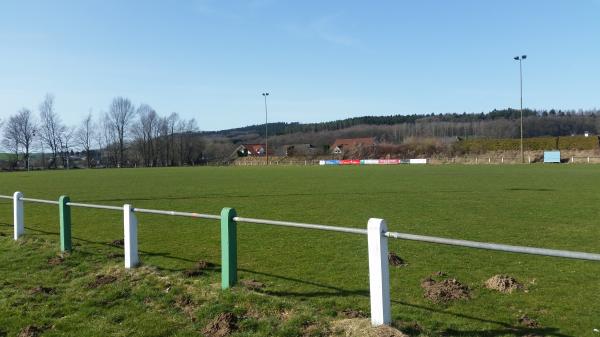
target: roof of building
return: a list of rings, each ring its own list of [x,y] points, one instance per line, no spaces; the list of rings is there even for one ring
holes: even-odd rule
[[[352,148],[360,146],[371,146],[375,144],[374,138],[370,137],[366,137],[362,138],[358,138],[340,139],[336,139],[334,143],[330,148],[334,148],[338,147],[340,148],[344,147],[348,148]]]
[[[259,155],[262,149],[263,153],[264,151],[266,146],[264,145],[266,144],[241,144],[241,146],[245,148],[248,152],[248,154],[253,155]]]

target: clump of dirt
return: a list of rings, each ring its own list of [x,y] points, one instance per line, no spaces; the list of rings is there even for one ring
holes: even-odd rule
[[[307,320],[302,323],[302,332],[300,336],[303,337],[309,337],[318,335],[319,336],[329,336],[330,332],[328,328],[326,327],[321,326],[318,322]]]
[[[124,247],[124,239],[118,239],[111,242],[110,245],[115,247],[122,248]]]
[[[104,285],[113,283],[118,279],[114,276],[110,275],[103,275],[101,274],[96,276],[96,279],[88,284],[88,288],[93,289],[93,288],[97,288]]]
[[[345,308],[341,313],[347,318],[364,318],[368,316],[363,312],[363,311],[350,308]]]
[[[20,330],[19,334],[16,336],[21,337],[36,337],[41,335],[46,329],[46,328],[33,325],[29,325]]]
[[[195,304],[191,296],[186,294],[177,297],[175,302],[176,306],[182,310],[190,319],[195,320],[194,314],[195,312]]]
[[[528,328],[538,328],[541,326],[540,325],[536,320],[531,318],[526,315],[524,315],[520,317],[518,321],[520,325],[524,326]]]
[[[199,260],[193,267],[186,270],[182,273],[187,277],[194,277],[198,276],[203,275],[205,270],[214,268],[214,264],[211,263],[203,260]]]
[[[388,255],[388,260],[390,265],[396,267],[403,267],[407,266],[407,265],[406,261],[405,261],[395,253],[393,252],[389,252]]]
[[[356,318],[354,319],[346,319],[335,321],[331,323],[332,331],[336,336],[353,337],[408,337],[404,333],[392,327],[384,325],[376,327],[372,327],[369,319],[365,318]]]
[[[514,278],[510,276],[506,275],[496,275],[488,279],[485,283],[485,287],[489,289],[498,291],[504,293],[511,293],[515,291],[523,289],[523,285]]]
[[[445,278],[440,280],[436,280],[431,277],[427,277],[421,281],[421,286],[424,290],[424,297],[435,303],[445,303],[453,300],[468,299],[469,297],[469,288],[453,278]]]
[[[56,293],[56,289],[54,288],[48,287],[38,286],[30,290],[30,294],[32,295],[39,294],[51,295]]]
[[[56,266],[61,264],[65,261],[64,257],[60,256],[54,256],[56,257],[49,258],[47,262],[48,265],[52,266]]]
[[[105,256],[109,259],[114,259],[123,258],[124,256],[124,254],[120,253],[111,253],[113,252],[109,253]]]
[[[222,313],[212,320],[201,332],[209,337],[224,337],[228,336],[232,333],[237,330],[237,321],[238,319],[236,315],[232,313],[226,312],[227,313]]]
[[[265,284],[261,282],[254,280],[243,279],[239,281],[240,285],[244,286],[247,289],[256,291],[264,288],[265,286]]]

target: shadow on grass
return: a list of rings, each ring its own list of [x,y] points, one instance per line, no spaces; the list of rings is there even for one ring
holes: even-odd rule
[[[395,300],[391,300],[393,304],[409,307],[431,313],[434,313],[487,323],[496,324],[501,328],[484,330],[468,330],[446,329],[441,332],[441,336],[474,336],[491,337],[511,335],[516,336],[538,335],[543,336],[568,337],[572,336],[560,333],[558,328],[549,327],[543,328],[526,328],[512,325],[504,322],[453,312],[439,308],[432,307]],[[315,298],[322,297],[353,297],[357,296],[369,298],[369,289],[356,289],[352,290],[321,283],[285,276],[242,268],[237,269],[244,272],[311,286],[324,289],[323,291],[309,291],[305,292],[283,291],[271,291],[266,289],[261,292],[270,295],[280,297]],[[169,253],[140,251],[140,255],[145,256],[159,256],[165,258],[192,263],[198,261],[182,257],[174,256]],[[73,237],[74,240],[107,247],[118,248],[111,243],[95,241],[76,237]],[[39,234],[27,234],[30,235],[59,235],[59,233],[26,227],[31,232],[36,232]],[[172,272],[181,272],[186,269],[176,268],[173,269],[162,266],[156,266],[160,270],[164,270]],[[83,254],[98,255],[103,255],[103,253],[94,253],[87,251],[75,250]],[[220,271],[220,265],[215,263],[213,271]],[[12,225],[4,223],[0,223],[1,227],[12,227]]]
[[[556,191],[556,189],[542,188],[508,188],[504,190],[511,191],[524,191],[541,192],[549,192]]]
[[[322,193],[312,192],[310,193],[296,193],[264,194],[209,194],[181,197],[134,197],[122,198],[100,199],[91,199],[77,200],[77,202],[119,202],[142,201],[174,200],[192,200],[203,199],[226,198],[260,198],[283,197],[291,197],[306,196],[310,197],[319,196],[330,196],[341,195],[348,196],[349,192],[332,192]],[[400,195],[405,195],[408,191],[387,191],[367,192],[361,191],[360,196],[373,195],[375,196],[383,194]],[[460,190],[439,190],[436,192],[447,193],[458,193],[462,192],[467,193],[471,193],[470,191]]]

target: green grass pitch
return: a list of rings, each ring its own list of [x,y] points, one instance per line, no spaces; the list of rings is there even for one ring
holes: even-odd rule
[[[136,207],[218,214],[223,207],[234,207],[239,216],[365,228],[370,217],[385,218],[391,231],[472,240],[600,253],[600,166],[569,165],[449,166],[316,167],[219,167],[85,170],[0,173],[0,194],[9,195],[18,190],[27,197],[57,200],[61,194],[69,195],[72,201],[112,205],[130,203]],[[409,322],[416,321],[423,329],[422,335],[469,336],[520,336],[527,332],[517,322],[524,313],[540,322],[539,334],[551,336],[592,336],[600,326],[600,263],[488,251],[395,240],[390,240],[389,248],[407,261],[408,266],[390,269],[393,320]],[[265,293],[271,301],[285,301],[291,306],[312,308],[322,316],[335,316],[337,312],[350,307],[369,312],[367,238],[355,235],[250,224],[238,224],[238,260],[241,278],[251,278],[266,283]],[[49,324],[62,320],[48,308],[65,304],[60,295],[29,303],[26,290],[40,283],[60,283],[60,276],[47,267],[37,269],[40,259],[59,248],[58,207],[51,205],[25,203],[26,238],[35,239],[34,243],[18,245],[12,241],[12,208],[9,200],[0,200],[0,275],[0,327],[9,333],[18,332],[19,324],[39,319]],[[220,264],[219,222],[215,221],[142,214],[138,214],[140,260],[164,273],[178,274],[201,259]],[[93,253],[107,251],[106,244],[123,237],[122,214],[114,211],[72,208],[74,252],[71,257],[84,266],[73,263],[70,268],[77,270],[113,263],[113,268],[122,267],[122,261],[105,262]],[[444,304],[433,304],[423,297],[420,280],[437,271],[442,271],[471,287],[471,299]],[[125,304],[130,303],[133,312],[135,297],[128,297],[120,310],[88,303],[81,305],[97,314],[86,323],[68,319],[69,315],[80,315],[75,308],[61,313],[66,318],[57,329],[111,333],[110,316],[120,312],[124,323],[128,317]],[[509,274],[525,284],[527,290],[511,294],[501,294],[485,289],[482,283],[494,274]],[[151,328],[145,335],[161,335],[162,328],[185,332],[190,326],[175,319],[161,321],[148,316]],[[216,271],[201,285],[208,287],[220,280]],[[261,335],[260,324],[245,331],[246,335]]]

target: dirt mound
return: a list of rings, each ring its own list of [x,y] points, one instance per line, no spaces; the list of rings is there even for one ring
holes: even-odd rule
[[[469,297],[469,288],[453,278],[446,278],[438,281],[430,277],[421,280],[421,286],[424,290],[424,297],[435,303],[445,303],[453,300],[468,299]]]
[[[488,279],[485,283],[485,287],[489,289],[498,291],[504,293],[511,293],[515,291],[523,289],[523,285],[514,278],[510,276],[506,275],[496,275]]]
[[[47,262],[48,265],[52,266],[56,266],[61,264],[66,260],[61,256],[54,256],[56,257],[49,258]]]
[[[187,277],[194,277],[198,276],[203,275],[205,270],[214,268],[214,264],[203,260],[199,260],[192,268],[187,269],[182,273]]]
[[[124,254],[120,253],[111,253],[113,252],[109,253],[105,256],[109,259],[116,259],[123,258],[124,256]]]
[[[57,293],[56,292],[56,289],[49,287],[38,286],[32,289],[31,289],[29,293],[32,295],[39,294],[44,294],[48,295]]]
[[[18,333],[17,337],[35,337],[39,336],[46,330],[44,327],[40,327],[32,325],[29,325],[20,330],[19,335]]]
[[[124,247],[124,239],[118,239],[111,242],[110,245],[115,247],[122,248]]]
[[[402,267],[407,266],[407,263],[400,257],[395,253],[393,252],[389,252],[388,255],[388,260],[390,265],[396,267]]]
[[[536,320],[531,318],[526,315],[524,315],[520,317],[518,321],[520,325],[524,326],[528,328],[538,328],[541,326],[540,325]]]
[[[104,275],[100,274],[102,275],[97,275],[95,280],[88,284],[88,288],[92,289],[95,288],[108,284],[114,283],[117,279],[115,276],[109,275]]]
[[[350,308],[346,308],[340,313],[347,318],[364,318],[368,316],[363,312],[363,311]]]
[[[209,337],[224,337],[228,336],[232,333],[237,329],[237,316],[232,313],[221,313],[208,324],[202,331],[202,333]]]
[[[190,319],[195,320],[194,314],[195,312],[195,304],[191,296],[186,294],[177,297],[175,302],[176,306],[184,312]]]
[[[250,280],[244,279],[239,281],[240,284],[249,290],[259,290],[265,287],[265,284],[261,282],[254,280]]]
[[[345,319],[332,322],[332,331],[335,336],[354,337],[406,337],[407,335],[392,327],[386,326],[372,327],[369,319],[365,318],[355,318],[353,319]]]

